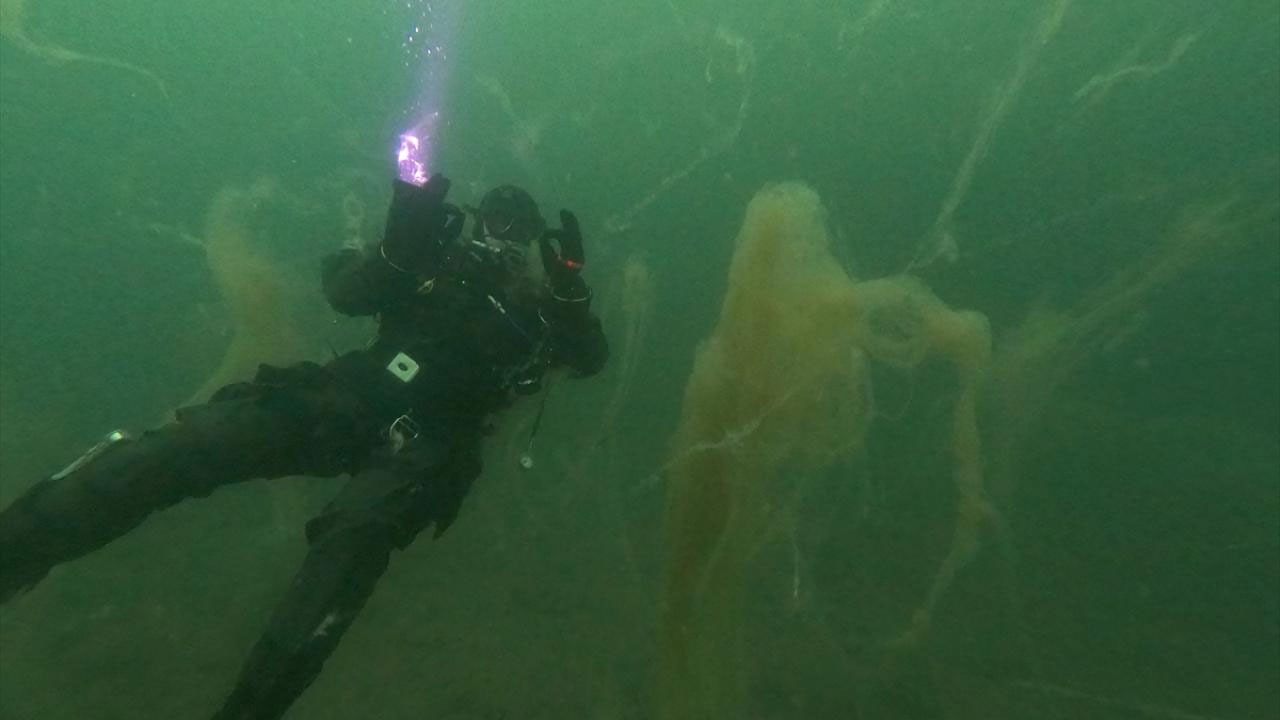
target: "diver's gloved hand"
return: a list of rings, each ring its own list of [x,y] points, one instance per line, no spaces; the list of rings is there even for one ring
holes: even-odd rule
[[[538,240],[543,264],[555,299],[564,302],[585,304],[592,295],[580,274],[585,262],[582,237],[578,221],[572,212],[561,209],[560,214],[562,228],[545,230]],[[558,247],[552,246],[553,239]]]
[[[392,199],[388,212],[384,236],[380,251],[385,260],[398,270],[423,275],[432,275],[444,256],[446,246],[459,236],[465,217],[461,210],[444,201],[451,183],[444,175],[434,173],[422,187],[399,179],[394,182]]]

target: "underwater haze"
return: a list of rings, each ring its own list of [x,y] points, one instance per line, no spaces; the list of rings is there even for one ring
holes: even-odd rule
[[[547,217],[571,207],[584,225],[587,278],[613,352],[604,372],[549,394],[531,471],[518,465],[539,408],[528,401],[498,417],[480,476],[449,533],[399,552],[368,604],[289,718],[692,720],[1266,720],[1280,716],[1280,9],[1275,0],[1021,0],[993,3],[914,0],[392,1],[0,0],[0,503],[7,503],[117,428],[146,430],[265,362],[319,361],[363,344],[373,321],[339,317],[319,294],[319,259],[344,245],[378,241],[402,131],[427,128],[430,169],[453,179],[452,201],[469,204],[501,182],[529,188]],[[306,550],[303,528],[343,481],[290,478],[240,484],[166,510],[97,553],[67,564],[0,610],[0,719],[204,718],[217,709]]]

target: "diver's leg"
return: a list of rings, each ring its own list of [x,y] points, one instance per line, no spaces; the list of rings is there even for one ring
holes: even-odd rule
[[[405,548],[421,530],[435,522],[437,536],[453,520],[460,502],[480,468],[473,456],[454,451],[445,456],[411,456],[382,454],[369,469],[352,478],[323,514],[307,526],[310,551],[240,672],[237,684],[213,720],[277,720],[312,682],[368,598],[386,567],[392,548]]]
[[[119,440],[75,470],[40,481],[0,513],[0,603],[40,581],[53,566],[89,553],[138,526],[150,514],[187,498],[207,495],[221,485],[258,477],[275,477],[299,473],[306,460],[297,447],[306,443],[311,425],[303,418],[289,418],[250,397],[211,402],[180,414],[180,420],[133,439]]]
[[[392,544],[385,528],[376,526],[345,529],[325,538],[312,546],[263,635],[254,647],[231,694],[215,716],[215,720],[273,720],[282,716],[295,699],[312,681],[372,592],[375,584],[386,568]]]

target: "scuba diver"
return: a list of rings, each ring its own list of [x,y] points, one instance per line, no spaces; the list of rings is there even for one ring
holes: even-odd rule
[[[0,514],[0,603],[36,584],[55,565],[83,556],[138,526],[150,513],[229,484],[257,478],[351,475],[339,493],[305,526],[308,553],[214,720],[278,719],[313,680],[383,575],[392,549],[403,549],[430,526],[437,538],[453,523],[467,490],[481,471],[480,442],[490,417],[520,396],[538,393],[551,369],[562,366],[575,376],[591,376],[603,367],[609,351],[598,319],[589,310],[592,293],[580,275],[585,260],[578,220],[567,209],[560,212],[561,228],[548,228],[531,196],[515,186],[500,186],[485,194],[478,208],[462,209],[445,201],[450,181],[436,173],[421,186],[397,179],[381,243],[368,250],[347,248],[324,258],[322,288],[333,309],[348,315],[377,315],[379,331],[367,347],[334,358],[325,366],[304,362],[288,367],[260,366],[253,380],[222,387],[206,404],[179,409],[173,422],[135,438],[117,431],[70,466],[35,485]],[[536,240],[541,262],[530,251]]]

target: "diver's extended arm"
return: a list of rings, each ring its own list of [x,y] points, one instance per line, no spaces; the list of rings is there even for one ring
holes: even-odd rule
[[[368,253],[353,249],[344,249],[325,258],[322,270],[322,285],[326,297],[334,309],[347,315],[372,315],[402,302],[425,282],[432,279],[445,261],[448,247],[460,234],[464,218],[462,211],[444,201],[451,183],[442,175],[436,174],[421,186],[399,180],[395,181],[383,239],[377,248]]]
[[[593,375],[603,367],[608,357],[608,346],[599,319],[590,312],[591,291],[581,276],[585,261],[582,237],[578,222],[572,211],[560,210],[562,228],[545,231],[539,239],[540,252],[551,290],[550,297],[543,303],[542,314],[550,326],[550,338],[553,354],[553,362],[568,366],[581,376]]]

